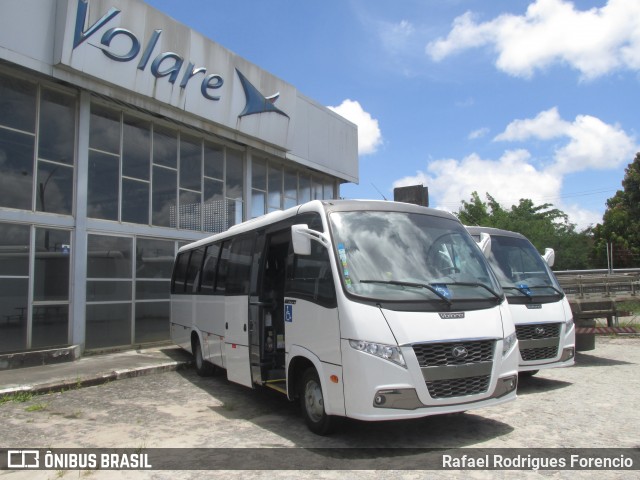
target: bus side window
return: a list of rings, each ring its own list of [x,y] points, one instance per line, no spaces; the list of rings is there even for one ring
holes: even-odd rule
[[[231,246],[228,267],[226,293],[228,295],[248,295],[249,291],[251,267],[253,249],[256,237],[252,236],[238,237],[233,239]]]
[[[187,293],[195,293],[198,283],[199,276],[202,264],[204,253],[204,248],[200,248],[192,251],[186,276],[185,291]]]
[[[207,247],[202,270],[200,292],[204,294],[213,294],[215,289],[216,268],[218,263],[218,259],[220,251],[220,244],[212,244]]]
[[[226,291],[228,264],[230,253],[230,241],[225,241],[220,248],[221,248],[220,258],[219,258],[215,284],[215,293],[224,295]]]
[[[185,292],[184,288],[186,276],[187,269],[191,252],[187,251],[188,252],[179,253],[176,259],[171,288],[173,294],[180,294]]]
[[[291,294],[293,296],[297,295],[328,308],[335,308],[337,305],[335,289],[328,252],[323,246],[316,242],[312,242],[311,254],[307,256],[301,256],[291,253],[289,259],[289,272],[286,289],[287,295]]]

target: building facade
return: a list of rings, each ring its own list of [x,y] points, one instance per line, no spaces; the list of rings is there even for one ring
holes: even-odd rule
[[[355,125],[307,98],[291,86],[138,0],[4,0],[0,5],[0,354],[75,345],[93,351],[166,341],[169,337],[169,293],[172,262],[178,247],[245,220],[311,200],[338,198],[340,183],[358,181],[357,133]]]

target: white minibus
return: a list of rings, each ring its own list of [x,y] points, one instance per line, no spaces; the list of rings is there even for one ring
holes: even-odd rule
[[[405,419],[456,412],[503,403],[516,398],[518,356],[515,330],[503,291],[478,246],[457,219],[448,213],[408,204],[379,201],[336,200],[314,201],[239,224],[224,232],[178,249],[172,280],[170,329],[173,341],[194,355],[197,373],[204,375],[221,366],[229,380],[249,387],[264,386],[279,390],[291,400],[299,399],[307,425],[314,433],[328,434],[340,417],[368,420]]]
[[[466,227],[479,244],[500,282],[507,298],[516,328],[520,351],[519,370],[522,375],[533,376],[541,369],[570,366],[575,364],[575,330],[572,312],[566,296],[550,268],[554,264],[555,252],[549,248],[545,249],[545,253],[542,257],[532,243],[524,236],[518,233],[489,227]]]

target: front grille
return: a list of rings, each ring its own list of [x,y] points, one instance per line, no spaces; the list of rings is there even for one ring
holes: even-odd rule
[[[523,360],[526,361],[541,360],[553,358],[557,357],[558,349],[558,345],[553,347],[531,348],[525,349],[521,349],[520,352]]]
[[[516,332],[518,340],[528,340],[548,338],[559,337],[560,334],[561,324],[557,323],[550,324],[546,323],[547,324],[538,324],[516,325]]]
[[[415,354],[421,367],[447,366],[454,365],[461,365],[480,362],[493,361],[494,340],[483,340],[481,341],[472,341],[418,344],[413,345]],[[452,352],[454,348],[459,346],[464,347],[467,352],[466,357],[458,359],[454,357]]]
[[[481,376],[453,379],[449,379],[433,381],[427,381],[426,383],[429,393],[432,398],[448,398],[479,394],[487,391],[490,381],[490,374]]]

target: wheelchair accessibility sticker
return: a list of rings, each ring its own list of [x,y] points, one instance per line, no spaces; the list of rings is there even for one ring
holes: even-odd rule
[[[291,323],[293,319],[293,305],[291,304],[285,304],[285,309],[284,313],[285,319],[284,317],[285,322],[287,322]]]

